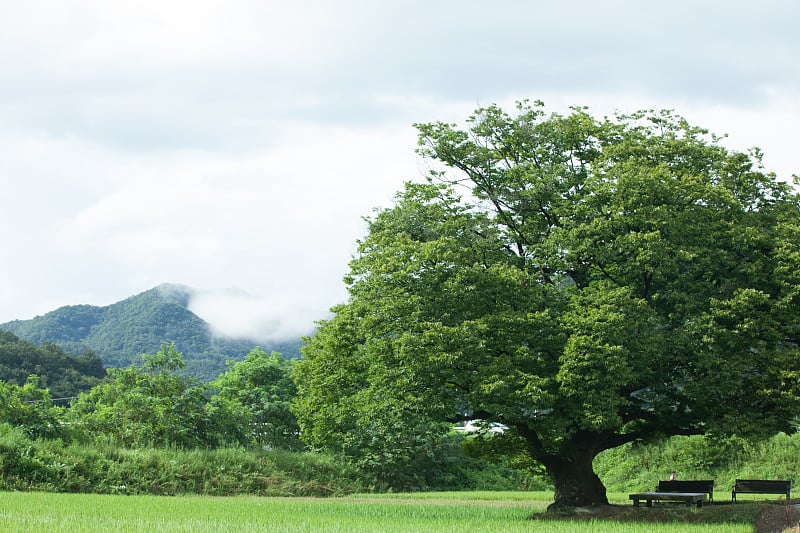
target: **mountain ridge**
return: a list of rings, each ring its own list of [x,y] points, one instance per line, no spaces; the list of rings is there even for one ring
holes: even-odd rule
[[[15,320],[0,324],[0,330],[6,330],[31,343],[38,344],[47,342],[55,344],[71,354],[80,354],[88,349],[96,353],[106,367],[123,367],[141,363],[141,354],[157,352],[163,342],[175,342],[177,350],[183,353],[187,374],[203,380],[213,379],[226,370],[226,361],[242,359],[257,344],[267,351],[278,351],[288,358],[299,356],[300,339],[267,343],[250,338],[232,338],[216,335],[211,325],[188,309],[194,290],[188,286],[177,284],[163,284],[106,306],[96,306],[84,304],[64,306],[28,320]]]

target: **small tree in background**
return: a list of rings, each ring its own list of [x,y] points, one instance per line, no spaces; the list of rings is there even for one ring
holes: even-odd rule
[[[227,442],[240,442],[244,437],[245,419],[232,406],[224,402],[210,402],[207,387],[178,373],[184,366],[181,354],[173,344],[164,344],[156,354],[143,355],[143,366],[109,370],[112,381],[97,386],[87,393],[81,395],[69,410],[72,420],[79,423],[90,439],[104,436],[115,443],[126,447],[147,446],[170,446],[186,448],[214,447]]]
[[[30,438],[47,437],[58,437],[62,435],[62,428],[60,420],[64,410],[53,405],[52,399],[48,390],[39,388],[39,378],[33,374],[27,380],[25,384],[21,386],[0,381],[0,422],[9,424],[23,429]]]
[[[281,354],[276,352],[268,354],[257,346],[241,361],[235,363],[212,384],[220,400],[232,402],[248,414],[250,431],[248,433],[249,438],[260,446],[293,450],[302,449],[303,445],[299,438],[299,428],[295,417],[291,410],[291,404],[296,394],[296,387],[291,377],[291,363],[283,358]]]

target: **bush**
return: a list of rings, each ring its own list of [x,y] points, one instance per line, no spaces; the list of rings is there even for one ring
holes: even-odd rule
[[[65,445],[59,440],[32,440],[22,431],[5,424],[0,424],[0,490],[41,490],[45,491],[175,495],[179,494],[224,495],[244,494],[266,496],[323,496],[344,494],[364,490],[352,470],[332,457],[320,454],[226,448],[216,450],[142,449],[124,449],[113,446]]]

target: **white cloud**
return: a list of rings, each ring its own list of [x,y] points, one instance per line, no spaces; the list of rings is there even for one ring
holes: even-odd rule
[[[164,282],[184,283],[200,290],[234,286],[258,298],[209,296],[194,303],[225,330],[260,330],[269,335],[293,334],[345,297],[341,278],[373,206],[387,205],[404,180],[418,178],[424,165],[416,157],[413,122],[462,121],[476,106],[542,98],[551,110],[586,104],[597,114],[651,107],[672,108],[697,124],[731,136],[725,141],[738,150],[757,144],[765,150],[767,166],[785,177],[799,169],[792,134],[800,116],[800,37],[795,28],[800,6],[793,1],[725,2],[679,0],[658,6],[634,1],[551,3],[401,0],[390,3],[303,1],[284,3],[251,0],[69,1],[5,2],[0,23],[0,263],[0,321],[33,316],[70,303],[107,304]]]
[[[324,127],[299,127],[287,132],[281,145],[262,153],[237,158],[211,153],[189,152],[121,160],[117,179],[107,181],[101,193],[85,199],[82,209],[66,210],[56,224],[36,230],[43,240],[36,245],[60,257],[57,264],[42,264],[42,271],[26,283],[97,288],[101,293],[114,286],[118,299],[167,281],[181,282],[197,288],[240,287],[264,296],[256,300],[238,300],[242,305],[241,313],[213,313],[208,306],[197,304],[208,320],[238,316],[239,328],[224,324],[218,326],[225,332],[265,330],[262,335],[277,336],[302,330],[306,332],[336,303],[346,298],[341,281],[357,239],[366,231],[362,218],[378,205],[387,205],[404,180],[417,177],[411,126],[382,132]],[[64,191],[50,200],[56,205],[68,194]],[[26,314],[39,313],[49,310],[36,307]],[[92,302],[107,300],[96,295]],[[234,303],[226,299],[226,310]]]

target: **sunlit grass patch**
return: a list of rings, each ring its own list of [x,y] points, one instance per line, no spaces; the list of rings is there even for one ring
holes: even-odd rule
[[[331,498],[293,498],[118,495],[66,494],[13,492],[0,494],[0,531],[97,532],[156,531],[160,533],[205,531],[224,532],[342,532],[355,533],[378,532],[471,532],[481,533],[537,531],[567,532],[578,531],[629,532],[654,531],[686,531],[730,533],[751,532],[759,512],[756,504],[709,506],[697,509],[680,506],[635,509],[629,505],[614,505],[609,512],[620,512],[618,520],[615,515],[575,517],[543,518],[543,512],[552,499],[552,492],[454,492],[370,494]]]

